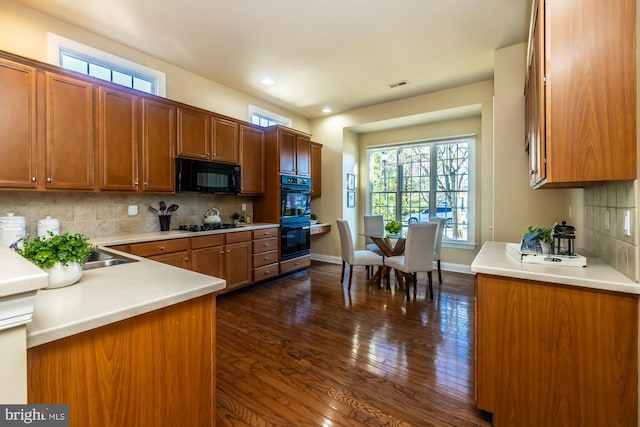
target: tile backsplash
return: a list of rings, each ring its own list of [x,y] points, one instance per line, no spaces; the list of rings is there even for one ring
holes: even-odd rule
[[[584,239],[585,249],[605,262],[632,280],[639,281],[639,275],[637,262],[638,242],[638,215],[636,197],[637,192],[636,181],[615,182],[593,187],[585,188],[584,193],[585,234]],[[624,231],[624,219],[625,211],[629,211],[631,220],[631,236],[625,236]],[[609,226],[607,229],[607,216]]]
[[[36,236],[37,221],[47,216],[59,219],[61,232],[80,233],[93,237],[133,232],[160,231],[159,217],[147,207],[158,207],[158,202],[163,200],[168,206],[173,203],[178,204],[179,208],[172,216],[170,228],[177,229],[179,225],[196,224],[203,224],[203,215],[210,208],[217,208],[224,223],[232,222],[231,216],[233,212],[241,213],[242,203],[246,203],[248,215],[253,216],[253,198],[233,195],[177,194],[103,193],[39,192],[16,191],[0,191],[0,216],[4,216],[9,212],[26,217],[28,235]],[[138,216],[128,216],[128,205],[138,205]]]

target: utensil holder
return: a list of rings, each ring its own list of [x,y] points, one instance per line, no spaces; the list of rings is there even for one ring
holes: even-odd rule
[[[159,215],[160,227],[160,231],[169,231],[170,227],[171,216],[169,215]]]

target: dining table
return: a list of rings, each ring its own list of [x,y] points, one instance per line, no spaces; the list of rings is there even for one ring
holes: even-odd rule
[[[406,239],[403,234],[405,233],[395,234],[385,233],[387,234],[362,234],[366,237],[368,237],[378,246],[384,257],[398,256],[403,255],[405,249]],[[377,270],[371,278],[368,283],[372,285],[377,283],[378,287],[382,287],[382,280],[384,279],[386,283],[386,289],[390,291],[390,274],[392,269],[385,264],[382,264]],[[394,270],[398,283],[403,283],[401,272]]]

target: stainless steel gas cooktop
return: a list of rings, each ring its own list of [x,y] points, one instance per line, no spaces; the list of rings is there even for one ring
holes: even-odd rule
[[[216,224],[192,225],[180,225],[177,230],[194,232],[203,231],[208,231],[221,229],[225,229],[236,228],[236,225],[231,223],[220,223]]]

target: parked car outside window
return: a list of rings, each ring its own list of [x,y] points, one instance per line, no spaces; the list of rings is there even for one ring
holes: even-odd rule
[[[436,208],[436,217],[443,218],[445,219],[445,227],[450,228],[452,225],[453,218],[452,217],[452,209],[448,202],[444,201],[440,202]],[[425,223],[429,222],[429,217],[431,216],[429,208],[428,208],[416,213],[411,213],[406,216],[405,220],[408,224],[419,223]]]

